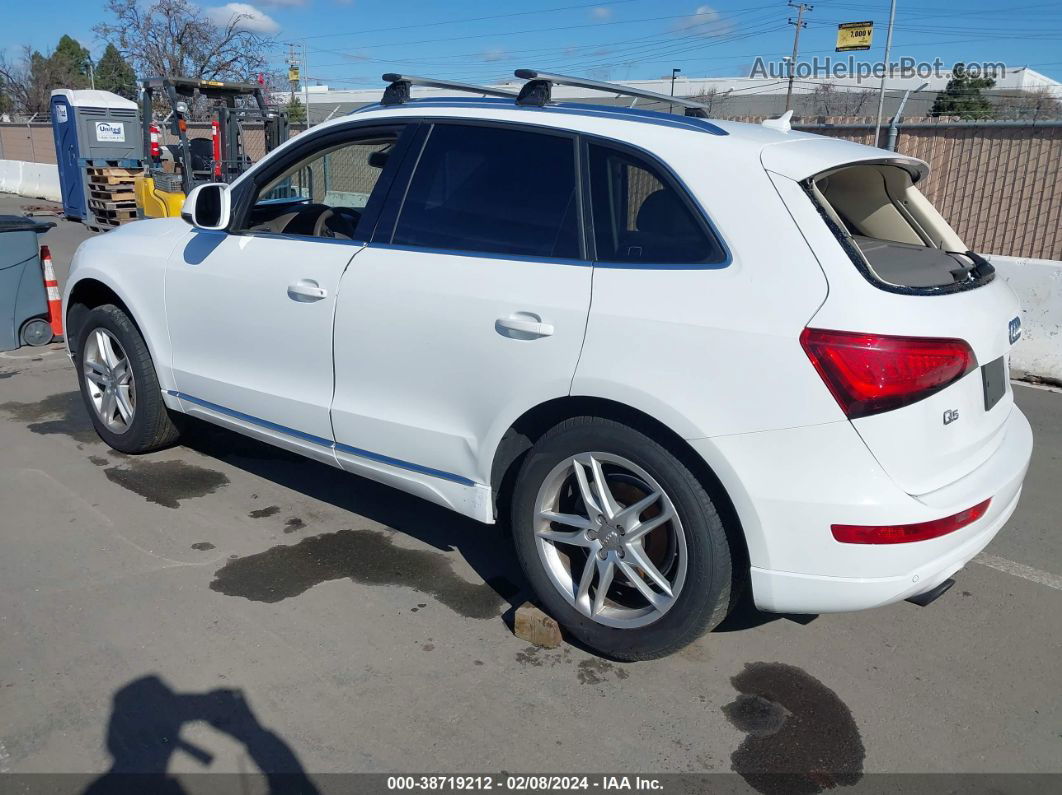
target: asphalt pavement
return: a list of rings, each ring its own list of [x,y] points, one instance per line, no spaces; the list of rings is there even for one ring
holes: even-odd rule
[[[882,772],[1062,773],[1062,542],[1058,531],[1062,504],[1062,393],[1017,385],[1015,395],[1037,434],[1035,456],[1018,512],[983,556],[960,572],[955,588],[928,608],[900,604],[868,612],[799,619],[761,614],[746,606],[716,631],[670,659],[630,664],[613,663],[575,646],[541,651],[514,637],[508,620],[526,593],[504,528],[482,526],[413,498],[217,428],[197,425],[182,446],[138,458],[118,454],[97,440],[80,401],[73,371],[60,345],[0,355],[0,773],[66,772],[99,775],[110,769],[241,772],[265,767],[304,772],[740,772],[750,786],[770,792],[757,773],[774,769],[794,774],[786,791],[814,792]],[[61,281],[82,228],[65,220],[47,236]],[[0,213],[40,202],[1,197]]]

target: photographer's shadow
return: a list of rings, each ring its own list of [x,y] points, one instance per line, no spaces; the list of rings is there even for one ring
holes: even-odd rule
[[[180,738],[184,724],[202,722],[227,735],[243,745],[249,758],[258,769],[270,793],[318,793],[317,789],[307,775],[294,751],[275,733],[261,725],[239,689],[219,689],[203,693],[177,693],[154,674],[134,680],[115,692],[105,745],[113,758],[112,767],[86,789],[85,795],[101,795],[105,793],[156,793],[160,795],[184,794],[178,775],[168,773],[172,758],[179,751],[191,756],[206,768],[215,760],[210,751]]]

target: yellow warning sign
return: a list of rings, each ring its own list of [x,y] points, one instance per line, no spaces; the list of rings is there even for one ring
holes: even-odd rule
[[[864,21],[862,22],[844,23],[838,25],[836,44],[836,51],[841,52],[863,50],[869,50],[871,46],[873,33],[873,21]]]
[[[296,64],[289,65],[288,78],[289,82],[299,82],[300,78],[300,67]]]

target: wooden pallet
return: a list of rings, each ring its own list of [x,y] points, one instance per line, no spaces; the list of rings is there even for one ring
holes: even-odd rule
[[[108,202],[112,202],[135,201],[136,195],[131,186],[121,185],[105,188],[96,186],[89,184],[89,191],[90,199]]]
[[[135,178],[141,173],[135,169],[115,167],[87,167],[86,172],[90,187],[105,189],[111,186],[122,188],[132,188]]]
[[[108,203],[100,203],[94,204],[90,201],[89,206],[94,216],[99,220],[113,220],[120,223],[128,220],[132,220],[136,218],[136,208],[135,203],[122,204]]]
[[[137,218],[137,210],[135,202],[109,202],[93,199],[89,199],[88,209],[97,222],[117,225]]]
[[[108,177],[126,177],[131,179],[141,173],[141,169],[111,166],[86,166],[86,170],[91,176]]]

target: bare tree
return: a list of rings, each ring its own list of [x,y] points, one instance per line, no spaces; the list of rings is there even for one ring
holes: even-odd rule
[[[1062,101],[1046,87],[1035,91],[1018,92],[997,97],[988,94],[988,98],[992,105],[992,117],[998,119],[1007,119],[1035,121],[1049,119],[1062,119]]]
[[[811,96],[812,115],[819,116],[857,116],[866,114],[872,103],[875,92],[863,89],[856,90],[838,89],[833,83],[824,82],[816,86]]]
[[[54,52],[46,56],[28,46],[23,48],[21,56],[16,60],[9,59],[6,53],[0,53],[0,89],[5,97],[0,106],[28,116],[38,115],[46,118],[50,111],[50,92],[56,88],[85,88],[89,86],[88,73],[88,52],[69,36],[63,36]]]
[[[699,102],[707,106],[707,112],[709,115],[718,114],[722,114],[722,110],[725,103],[731,92],[730,90],[720,93],[716,88],[712,87],[706,91],[696,95],[689,97],[689,99]]]
[[[131,62],[141,77],[178,76],[212,80],[249,80],[265,67],[268,49],[274,44],[274,39],[247,28],[253,17],[245,13],[234,13],[227,23],[219,26],[207,19],[200,7],[187,0],[152,0],[149,5],[137,0],[108,0],[106,7],[114,20],[96,25],[93,29],[96,34],[116,47],[123,57]]]

